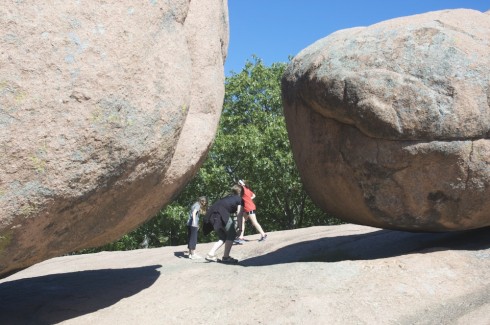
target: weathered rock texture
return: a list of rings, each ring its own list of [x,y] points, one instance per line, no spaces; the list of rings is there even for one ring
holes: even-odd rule
[[[228,43],[228,13],[226,0],[118,1],[9,1],[0,8],[0,274],[24,267],[50,257],[87,247],[100,245],[113,240],[133,229],[153,215],[176,194],[195,173],[213,140],[220,115],[224,93],[224,64]]]
[[[231,254],[240,260],[240,265],[227,265],[185,258],[182,252],[187,249],[185,245],[121,252],[110,252],[53,258],[28,268],[0,281],[0,313],[2,324],[26,324],[103,325],[220,324],[367,324],[394,325],[435,324],[490,325],[490,228],[458,232],[431,234],[394,231],[348,224],[337,226],[324,226],[269,233],[266,242],[257,242],[259,235],[250,236],[245,244],[233,246]],[[202,255],[209,251],[213,243],[197,245],[197,252]],[[215,301],[227,301],[222,304],[214,304]]]
[[[288,131],[295,159],[307,190],[315,202],[325,210],[347,221],[386,228],[427,231],[440,231],[477,228],[490,225],[490,19],[487,14],[471,10],[447,10],[391,20],[364,28],[355,28],[337,32],[311,45],[296,56],[283,76],[283,99]]]

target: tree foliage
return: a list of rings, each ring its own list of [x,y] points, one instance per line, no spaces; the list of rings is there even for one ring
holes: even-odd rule
[[[286,129],[281,100],[280,80],[286,66],[286,63],[275,63],[268,67],[258,58],[254,56],[239,73],[234,73],[226,79],[224,105],[216,138],[205,162],[195,177],[172,203],[160,212],[156,217],[121,239],[124,243],[116,247],[125,246],[125,249],[137,248],[145,233],[150,236],[151,246],[177,245],[186,243],[186,223],[189,206],[201,195],[207,195],[210,204],[228,193],[231,186],[239,179],[248,180],[251,188],[256,194],[257,218],[266,232],[318,225],[336,224],[340,221],[327,215],[313,204],[303,188],[292,154]],[[214,240],[214,236],[206,237],[199,235],[200,242]],[[252,234],[256,231],[248,224],[246,234]],[[106,245],[105,249],[112,248]]]

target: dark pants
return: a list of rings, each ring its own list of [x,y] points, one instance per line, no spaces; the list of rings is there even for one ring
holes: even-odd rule
[[[188,231],[188,235],[187,239],[188,243],[188,248],[191,250],[195,250],[196,248],[197,243],[198,227],[187,226]]]

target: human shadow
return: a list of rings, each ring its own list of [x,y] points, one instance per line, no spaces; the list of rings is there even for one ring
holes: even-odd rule
[[[179,252],[174,252],[174,256],[180,258],[187,258],[187,256],[184,251],[177,251]]]
[[[47,275],[43,276],[16,280],[0,283],[0,324],[33,324],[40,325],[57,323],[99,310],[112,305],[124,298],[134,295],[153,284],[161,274],[157,269],[162,265],[154,265],[145,267],[121,269],[106,269]]]
[[[348,260],[367,260],[380,259],[414,253],[421,253],[438,250],[484,250],[490,248],[490,227],[480,229],[454,232],[434,233],[419,233],[389,230],[381,230],[364,234],[330,237],[296,243],[266,254],[242,260],[239,265],[246,266],[261,266],[297,262],[334,262]]]

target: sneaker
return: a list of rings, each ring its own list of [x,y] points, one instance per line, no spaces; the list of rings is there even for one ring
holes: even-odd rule
[[[224,257],[220,260],[218,261],[225,264],[237,264],[238,262],[238,260],[230,256],[226,258]]]
[[[213,255],[207,254],[205,258],[208,261],[213,262],[217,262],[217,260],[218,260],[216,255]]]
[[[241,245],[245,243],[245,240],[241,239],[236,239],[235,238],[234,243],[237,244]]]
[[[189,259],[201,259],[202,257],[200,255],[196,254],[190,254],[189,257]]]
[[[265,234],[265,235],[261,237],[258,241],[261,242],[266,240],[267,236],[267,234]]]

